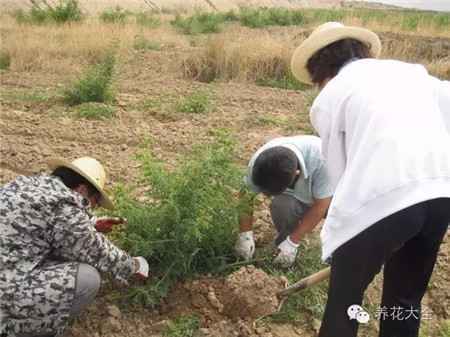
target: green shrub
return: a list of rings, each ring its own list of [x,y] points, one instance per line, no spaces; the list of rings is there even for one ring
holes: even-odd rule
[[[170,321],[166,329],[163,333],[163,337],[194,337],[196,332],[200,327],[200,321],[198,317],[194,316],[181,316],[174,320],[175,321]]]
[[[75,105],[88,102],[107,102],[113,100],[114,96],[112,89],[112,84],[114,69],[116,61],[115,55],[110,51],[104,58],[104,59],[90,69],[78,80],[63,92],[64,102],[69,105]]]
[[[241,8],[239,15],[239,19],[242,25],[247,26],[253,28],[259,28],[267,26],[273,26],[275,25],[282,26],[299,25],[304,23],[304,16],[302,11],[298,10],[291,10],[284,8]]]
[[[212,105],[210,96],[207,92],[201,91],[196,91],[188,96],[181,99],[177,104],[176,109],[178,112],[200,114],[209,112],[212,108]]]
[[[80,104],[77,108],[76,115],[81,118],[92,119],[106,119],[114,117],[115,113],[114,107],[102,103],[91,102],[87,103]]]
[[[0,51],[0,70],[5,70],[9,68],[11,64],[11,54],[7,51],[4,50]]]
[[[54,7],[46,1],[33,1],[31,9],[27,12],[21,10],[15,11],[15,17],[18,23],[38,24],[51,23],[56,23],[60,24],[70,22],[74,22],[82,20],[83,16],[81,9],[77,0],[60,0]]]
[[[221,29],[221,24],[225,21],[225,17],[221,14],[209,13],[204,13],[198,12],[193,15],[188,17],[184,17],[180,15],[176,15],[175,19],[171,23],[172,25],[185,34],[195,34],[214,33],[218,33]]]
[[[142,26],[149,28],[155,28],[160,26],[161,24],[161,20],[159,16],[155,16],[153,13],[149,12],[142,12],[136,14],[136,23]]]
[[[233,245],[237,229],[238,201],[235,195],[239,189],[242,172],[234,163],[234,144],[226,134],[218,133],[214,142],[200,146],[194,146],[192,153],[179,162],[174,169],[170,171],[149,153],[143,153],[138,157],[143,166],[144,181],[150,188],[146,196],[149,201],[145,206],[130,199],[130,193],[122,188],[117,191],[116,198],[118,214],[128,219],[128,224],[123,232],[116,233],[119,244],[134,256],[144,256],[149,262],[152,277],[144,287],[133,288],[127,294],[127,299],[146,305],[153,305],[159,303],[159,297],[164,296],[173,281],[200,273],[214,272],[222,268],[233,256]]]
[[[106,23],[119,24],[124,24],[126,21],[127,17],[129,13],[125,10],[120,7],[121,6],[117,6],[114,8],[110,8],[103,11],[100,15],[100,20]]]
[[[137,35],[135,38],[133,45],[134,49],[139,50],[157,50],[155,51],[161,50],[161,44],[157,42],[148,40],[148,39],[141,35]]]

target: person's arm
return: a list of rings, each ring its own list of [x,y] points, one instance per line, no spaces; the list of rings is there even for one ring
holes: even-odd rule
[[[308,209],[303,218],[299,223],[294,231],[290,234],[290,239],[294,244],[298,244],[305,236],[307,234],[313,231],[314,229],[321,221],[325,216],[329,207],[332,198],[329,197],[324,199],[316,199],[310,209]]]
[[[255,249],[255,245],[252,228],[253,228],[253,222],[254,202],[255,194],[250,191],[246,186],[242,186],[239,195],[239,235],[237,241],[235,245],[235,250],[236,254],[246,260],[250,260],[253,256]]]
[[[103,272],[109,272],[118,280],[124,281],[137,272],[138,265],[134,259],[116,246],[104,236],[96,231],[92,225],[92,221],[84,210],[74,203],[67,201],[61,201],[58,206],[54,209],[55,214],[51,222],[52,226],[51,238],[54,251],[56,255],[69,261],[83,262],[88,264]]]
[[[255,195],[251,192],[246,187],[242,187],[239,194],[239,225],[240,233],[246,232],[248,231],[252,231],[253,227],[254,215],[254,201]]]

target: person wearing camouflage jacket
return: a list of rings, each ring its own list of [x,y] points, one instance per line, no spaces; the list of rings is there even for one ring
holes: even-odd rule
[[[143,258],[133,258],[113,244],[104,236],[95,229],[95,219],[90,212],[90,208],[100,205],[111,207],[111,203],[103,191],[105,176],[103,168],[95,159],[86,157],[62,167],[68,172],[80,176],[84,184],[68,187],[58,175],[19,176],[13,181],[0,188],[0,335],[13,336],[46,336],[61,335],[67,325],[69,318],[80,311],[79,303],[74,310],[75,303],[87,292],[95,295],[100,284],[100,278],[97,271],[111,273],[116,279],[124,281],[139,272],[143,277],[148,277],[148,265]],[[88,289],[82,289],[84,276],[94,280],[87,285]],[[93,172],[102,172],[97,178]],[[89,303],[82,303],[83,308]]]

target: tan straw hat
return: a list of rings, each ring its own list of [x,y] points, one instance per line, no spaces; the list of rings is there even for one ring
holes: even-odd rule
[[[77,159],[70,163],[64,160],[60,159],[53,159],[48,162],[48,165],[52,171],[59,167],[65,167],[70,169],[74,171],[80,175],[88,181],[97,189],[101,196],[99,203],[102,207],[109,209],[113,209],[113,204],[107,195],[104,190],[106,181],[106,173],[103,167],[100,162],[93,158],[89,157],[82,157]]]
[[[351,38],[362,42],[369,46],[372,57],[379,57],[381,50],[381,43],[379,37],[372,31],[360,27],[346,26],[338,22],[328,22],[316,28],[307,39],[303,41],[299,47],[298,46],[294,53],[291,62],[291,67],[293,75],[300,81],[309,84],[313,84],[309,73],[307,69],[307,62],[317,51],[339,40]]]

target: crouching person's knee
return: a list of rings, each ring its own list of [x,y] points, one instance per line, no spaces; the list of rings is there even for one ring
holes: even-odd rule
[[[99,272],[93,267],[87,264],[81,263],[79,266],[77,276],[75,294],[74,300],[71,311],[71,315],[74,316],[79,315],[87,306],[93,302],[100,288],[101,282],[101,278]]]

